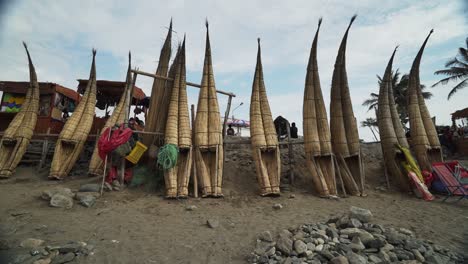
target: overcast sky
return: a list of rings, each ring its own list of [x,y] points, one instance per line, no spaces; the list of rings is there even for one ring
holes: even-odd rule
[[[236,118],[248,118],[250,94],[255,67],[257,38],[261,38],[265,82],[273,116],[281,115],[294,122],[302,129],[302,106],[305,75],[310,48],[316,30],[318,18],[323,17],[318,49],[319,72],[326,105],[329,105],[331,77],[339,44],[352,15],[359,14],[349,34],[347,50],[347,70],[354,111],[359,122],[374,115],[361,105],[371,92],[378,92],[376,75],[383,75],[388,59],[396,45],[400,45],[393,65],[403,73],[409,72],[412,61],[430,29],[435,31],[428,42],[421,65],[421,82],[429,87],[440,78],[432,73],[442,68],[447,60],[456,55],[458,47],[463,46],[468,35],[467,5],[461,0],[446,1],[424,0],[376,1],[372,0],[352,1],[214,1],[187,1],[181,0],[159,1],[150,0],[134,1],[108,1],[104,0],[86,1],[0,1],[0,80],[28,80],[27,59],[20,41],[27,41],[40,81],[54,82],[76,89],[76,79],[88,77],[93,46],[98,51],[96,60],[98,79],[124,80],[127,63],[127,54],[130,49],[133,55],[133,65],[144,71],[154,72],[171,17],[173,18],[175,34],[172,43],[174,50],[185,32],[187,36],[187,81],[200,83],[205,43],[205,17],[209,20],[214,71],[217,88],[235,93],[233,107],[244,102],[234,113]],[[439,124],[450,124],[450,113],[467,106],[468,89],[460,91],[450,101],[446,100],[450,85],[428,89],[435,94],[427,103],[431,114],[436,116]],[[140,75],[137,84],[149,95],[152,79]],[[189,103],[196,103],[199,90],[195,88],[189,88]],[[360,137],[366,140],[373,140],[369,129],[360,127]],[[227,98],[219,95],[221,111],[223,113]]]

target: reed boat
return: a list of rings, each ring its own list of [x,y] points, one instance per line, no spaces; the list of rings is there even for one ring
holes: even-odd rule
[[[405,134],[405,132],[398,113],[393,92],[394,87],[392,85],[392,67],[394,58],[397,48],[395,48],[386,67],[380,87],[379,94],[378,103],[377,120],[379,129],[381,144],[386,170],[397,183],[403,191],[410,191],[410,188],[408,178],[401,165],[406,160],[404,154],[398,149],[397,145],[407,148],[409,147]]]
[[[345,33],[339,48],[333,72],[331,90],[330,115],[330,123],[331,141],[334,154],[337,156],[337,170],[339,170],[348,193],[352,195],[359,195],[363,192],[364,184],[361,164],[359,136],[356,119],[353,112],[347,77],[346,66],[346,47],[349,30],[356,17],[357,16],[353,16]]]
[[[307,167],[312,177],[313,183],[316,190],[320,196],[337,195],[334,164],[330,136],[330,132],[327,115],[320,83],[317,58],[317,48],[319,32],[322,20],[320,18],[315,36],[313,41],[308,64],[304,92],[303,115],[304,146],[305,150]]]
[[[165,170],[166,198],[186,198],[188,195],[188,187],[192,163],[192,135],[190,127],[190,122],[186,86],[186,71],[185,48],[185,38],[178,54],[177,58],[174,62],[175,66],[175,73],[170,101],[165,134],[165,143],[176,145],[179,149],[176,166],[166,171]]]
[[[106,122],[104,126],[101,131],[100,136],[102,136],[105,130],[108,128],[114,127],[115,125],[119,125],[124,123],[126,119],[125,110],[129,106],[125,103],[132,88],[132,78],[130,70],[131,70],[131,55],[129,52],[129,61],[127,73],[126,78],[126,84],[122,95],[112,114]],[[103,174],[103,167],[104,161],[100,157],[98,151],[98,145],[96,144],[92,155],[90,161],[88,174],[92,176],[97,176]]]
[[[204,62],[203,73],[197,107],[194,129],[194,137],[195,164],[198,178],[202,193],[202,197],[222,197],[222,183],[224,158],[223,142],[219,108],[214,78],[210,44],[208,23],[206,23],[207,30],[206,37],[205,57]]]
[[[157,149],[164,144],[164,136],[169,106],[169,102],[171,97],[172,81],[168,81],[160,78],[154,78],[151,94],[149,105],[149,111],[147,117],[144,131],[147,132],[160,133],[157,135],[143,135],[142,140],[143,144],[149,147],[148,155],[150,164],[155,164],[156,156],[152,156],[153,153],[157,153]],[[172,18],[170,24],[166,38],[160,53],[158,66],[155,73],[157,76],[168,77],[170,59],[171,55],[172,29]]]
[[[422,45],[412,65],[409,76],[408,91],[408,113],[410,125],[410,145],[422,170],[432,171],[432,162],[438,162],[442,161],[442,154],[441,147],[436,129],[424,100],[421,89],[419,71],[420,64],[424,49],[430,36],[434,32],[431,30]]]
[[[0,143],[0,178],[8,178],[13,174],[16,168],[26,151],[34,132],[34,129],[36,125],[39,108],[39,104],[40,92],[36,72],[29,53],[26,43],[23,42],[28,58],[30,79],[30,86],[26,94],[24,102],[22,105],[20,110],[15,116],[5,131]]]
[[[263,70],[261,58],[261,52],[260,39],[258,39],[258,47],[256,67],[252,88],[250,107],[250,130],[251,136],[252,154],[255,164],[257,173],[257,177],[260,187],[260,196],[280,196],[280,186],[281,168],[280,153],[277,135],[273,121],[264,83]]]
[[[54,154],[49,175],[49,179],[62,179],[66,177],[76,162],[82,150],[92,127],[95,112],[96,96],[96,77],[95,60],[96,50],[92,51],[93,56],[89,80],[87,84],[86,90],[80,102],[71,116],[65,124],[60,134],[56,143]]]

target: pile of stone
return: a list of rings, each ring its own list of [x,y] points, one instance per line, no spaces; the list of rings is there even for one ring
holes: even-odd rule
[[[349,212],[341,216],[330,218],[326,223],[305,224],[298,227],[280,231],[275,240],[270,231],[265,231],[258,236],[255,249],[249,257],[249,263],[288,264],[296,264],[308,263],[312,264],[329,263],[336,264],[395,263],[465,263],[462,256],[439,246],[430,241],[416,238],[413,232],[405,228],[385,227],[381,225],[370,223],[373,216],[369,210],[356,207],[351,207]]]
[[[69,242],[61,245],[46,245],[44,240],[32,238],[29,238],[21,242],[19,254],[12,254],[8,260],[8,263],[21,263],[44,264],[58,264],[73,262],[75,259],[94,254],[94,246],[80,241]]]
[[[49,202],[49,205],[52,207],[71,209],[74,204],[74,200],[78,201],[79,204],[86,207],[92,207],[100,196],[100,184],[84,184],[79,188],[78,192],[74,193],[71,189],[62,187],[57,187],[43,191],[41,197],[43,199]]]

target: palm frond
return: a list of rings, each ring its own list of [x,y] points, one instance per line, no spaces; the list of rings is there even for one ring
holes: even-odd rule
[[[468,86],[468,79],[466,79],[464,80],[458,84],[449,92],[448,97],[447,99],[449,100],[457,91],[467,86]]]
[[[458,76],[452,76],[445,78],[437,82],[430,87],[434,87],[440,84],[443,85],[447,84],[450,81],[455,81],[459,79]]]

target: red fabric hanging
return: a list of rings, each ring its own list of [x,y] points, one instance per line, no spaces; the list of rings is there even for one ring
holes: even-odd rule
[[[132,135],[133,131],[129,128],[124,128],[124,126],[121,126],[121,127],[113,131],[112,132],[110,138],[109,137],[109,133],[111,128],[107,128],[104,132],[100,137],[98,143],[98,147],[99,155],[103,161],[105,159],[108,153],[112,152],[114,150],[119,146],[125,143],[129,140]]]

